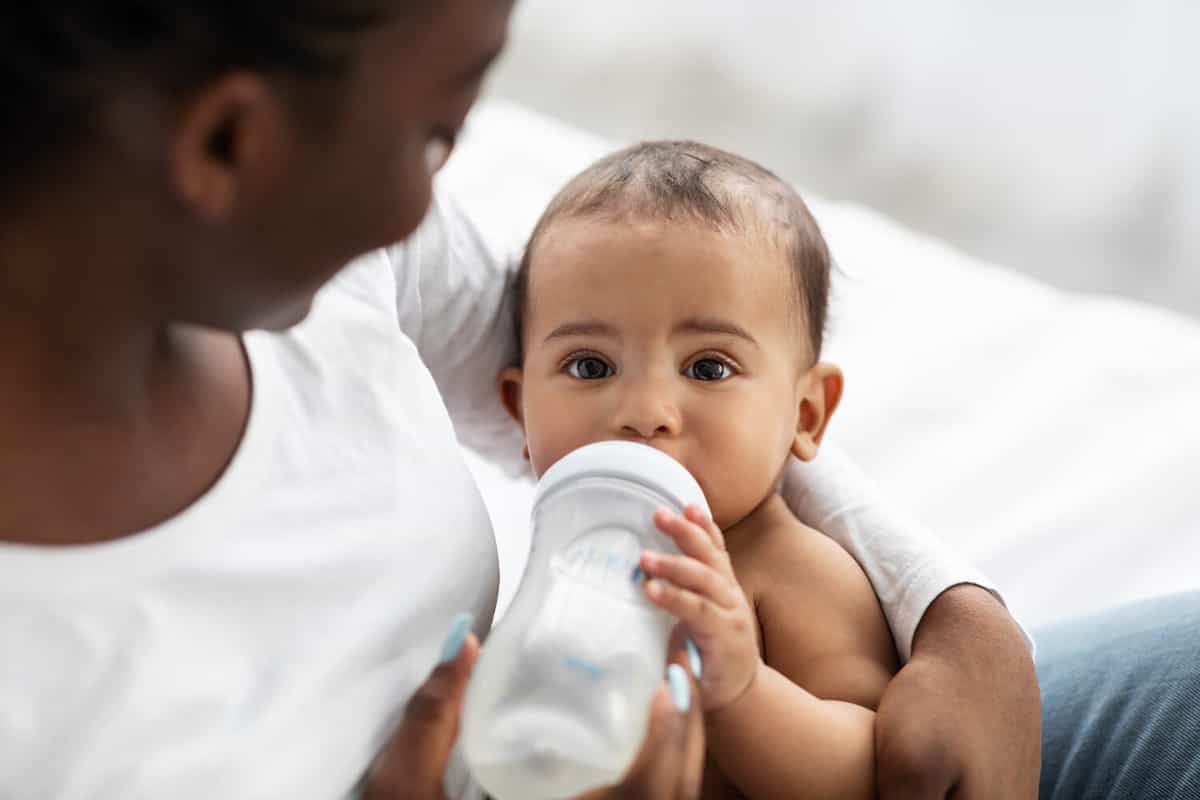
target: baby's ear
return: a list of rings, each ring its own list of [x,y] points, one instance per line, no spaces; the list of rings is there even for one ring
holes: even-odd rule
[[[497,385],[501,400],[505,408],[510,415],[523,429],[524,425],[522,396],[523,374],[521,367],[508,367],[501,372],[498,378]]]
[[[844,387],[844,377],[840,368],[835,365],[822,362],[813,366],[802,379],[796,434],[792,446],[792,454],[804,461],[814,460],[829,423],[840,402]]]

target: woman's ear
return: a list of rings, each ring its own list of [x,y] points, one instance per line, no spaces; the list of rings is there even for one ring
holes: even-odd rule
[[[840,368],[832,364],[822,362],[813,366],[802,379],[804,383],[799,400],[799,409],[796,433],[792,447],[792,454],[804,461],[814,460],[829,423],[841,400],[844,387],[844,377]]]
[[[285,157],[288,114],[282,102],[261,77],[248,73],[231,73],[201,88],[182,108],[174,124],[170,169],[174,187],[186,205],[210,223],[225,220],[232,214],[238,199],[248,185],[270,180],[277,171],[279,160]]]

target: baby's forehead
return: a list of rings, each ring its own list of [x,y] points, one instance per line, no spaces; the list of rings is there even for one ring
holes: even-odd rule
[[[695,288],[698,302],[707,297],[718,304],[723,298],[698,291],[701,287],[726,286],[740,297],[750,293],[759,300],[752,304],[754,315],[787,315],[788,319],[802,324],[805,314],[802,295],[797,286],[793,254],[783,240],[755,227],[717,229],[700,221],[619,217],[584,217],[576,215],[554,220],[540,232],[527,256],[524,292],[526,313],[539,304],[539,298],[558,305],[562,298],[540,297],[547,292],[591,291],[600,288],[616,290],[605,294],[617,300],[624,294],[660,291],[665,294],[668,286],[676,293]]]
[[[530,247],[526,265],[532,285],[539,274],[551,268],[557,277],[571,277],[573,266],[583,262],[615,260],[628,256],[631,249],[636,248],[664,258],[687,258],[699,252],[709,252],[713,243],[719,242],[726,259],[703,259],[711,265],[723,265],[731,272],[772,281],[781,287],[794,285],[794,256],[784,239],[760,228],[719,228],[692,220],[574,215],[557,218],[544,227]]]

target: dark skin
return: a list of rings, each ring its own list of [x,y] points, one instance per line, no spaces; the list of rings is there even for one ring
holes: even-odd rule
[[[187,508],[214,483],[236,450],[249,410],[251,381],[237,333],[253,327],[284,328],[303,319],[317,290],[358,253],[405,238],[418,224],[430,202],[431,184],[425,158],[430,138],[457,130],[477,94],[485,67],[504,44],[510,2],[462,0],[416,20],[407,15],[364,35],[352,74],[333,86],[304,84],[243,73],[229,73],[174,101],[134,88],[115,87],[101,131],[50,178],[20,194],[0,236],[0,385],[20,388],[0,396],[0,438],[7,451],[25,454],[0,464],[0,538],[36,544],[82,544],[118,538],[152,527]],[[323,111],[338,114],[336,125],[310,122]]]
[[[57,546],[105,542],[147,530],[186,509],[212,486],[236,452],[251,405],[252,381],[239,333],[254,327],[283,329],[305,317],[316,291],[356,254],[406,238],[430,202],[429,142],[457,130],[477,93],[487,65],[503,45],[512,0],[442,0],[371,30],[357,43],[351,73],[336,82],[315,82],[236,71],[211,76],[183,95],[153,92],[147,81],[110,81],[94,130],[28,184],[4,187],[0,232],[0,463],[0,541]],[[1006,613],[994,600],[954,589],[938,600],[922,625],[915,657],[884,695],[879,724],[881,790],[885,797],[942,797],[955,786],[964,797],[1030,797],[1037,778],[1037,693],[1031,665]],[[411,704],[369,787],[373,797],[437,797],[441,787],[432,778],[419,793],[402,775],[441,775],[446,749],[404,744],[452,737],[471,656],[435,672]],[[643,757],[612,797],[690,797],[696,792],[703,749],[698,713],[680,714],[660,695]],[[940,720],[916,745],[888,725],[909,720]]]
[[[876,727],[877,775],[880,798],[891,800],[1037,798],[1041,759],[1041,707],[1035,667],[1017,625],[991,594],[973,584],[949,588],[933,602],[917,627],[911,658],[889,684],[878,707]]]

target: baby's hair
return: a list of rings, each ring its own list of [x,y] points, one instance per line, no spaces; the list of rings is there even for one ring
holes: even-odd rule
[[[532,259],[540,240],[555,222],[564,219],[597,218],[615,222],[642,219],[698,224],[723,233],[759,236],[780,250],[789,265],[814,357],[819,357],[823,343],[830,281],[831,261],[827,245],[814,218],[796,191],[772,172],[749,160],[707,145],[689,141],[655,141],[635,145],[602,158],[570,181],[553,199],[532,233],[516,278],[518,336],[523,335]]]
[[[144,87],[169,94],[188,90],[214,76],[233,69],[312,77],[339,76],[349,66],[356,35],[424,0],[14,0],[0,8],[0,89],[6,109],[0,113],[0,146],[4,154],[0,170],[0,186],[9,188],[89,139],[98,110],[105,106],[108,93],[131,81],[153,82]]]

